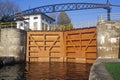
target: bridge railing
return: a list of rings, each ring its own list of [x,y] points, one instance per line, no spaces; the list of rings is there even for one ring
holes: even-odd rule
[[[61,25],[54,24],[52,25],[52,29],[51,30],[57,31],[61,31],[74,29],[83,28],[95,27],[97,25],[97,21],[84,21],[86,22],[82,22],[75,24],[59,24]]]
[[[77,28],[84,28],[89,27],[93,27],[97,25],[97,20],[93,21],[89,21],[81,22],[77,24],[73,24],[74,27]]]
[[[110,16],[111,20],[120,20],[120,13],[111,13]],[[105,14],[101,14],[98,19],[99,20],[107,21],[107,15]]]

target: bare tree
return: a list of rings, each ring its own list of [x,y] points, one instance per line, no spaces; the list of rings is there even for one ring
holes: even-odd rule
[[[20,11],[20,9],[18,5],[13,2],[11,2],[7,0],[4,1],[0,0],[0,17],[4,16],[5,15],[12,15],[16,12]]]

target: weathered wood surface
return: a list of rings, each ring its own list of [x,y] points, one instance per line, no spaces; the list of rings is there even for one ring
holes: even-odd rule
[[[26,61],[29,62],[68,62],[85,63],[93,63],[95,60],[97,56],[96,43],[96,28],[94,27],[90,28],[87,28],[74,30],[61,32],[51,32],[53,31],[48,32],[36,31],[31,31],[27,32],[27,48],[26,53],[27,51],[26,57]]]

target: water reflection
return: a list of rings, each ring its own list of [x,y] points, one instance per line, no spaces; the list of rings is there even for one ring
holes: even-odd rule
[[[88,80],[89,73],[91,65],[89,64],[84,64],[68,63],[33,63],[29,64],[25,64],[27,65],[25,67],[24,64],[18,64],[10,66],[5,66],[0,69],[0,80]]]
[[[25,69],[24,71],[24,64],[18,64],[14,65],[8,65],[1,67],[0,68],[0,80],[25,80],[24,73]]]

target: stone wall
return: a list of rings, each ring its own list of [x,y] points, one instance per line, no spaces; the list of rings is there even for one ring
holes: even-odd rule
[[[120,21],[100,21],[99,23],[98,21],[97,30],[97,46],[98,54],[98,58],[118,58],[120,53],[119,50],[120,52],[119,48],[120,50]]]
[[[26,32],[25,31],[12,28],[3,28],[5,29],[1,29],[1,35],[0,50],[0,56],[3,60],[3,58],[11,57],[15,59],[15,61],[21,61],[25,59],[25,52],[26,38]]]

